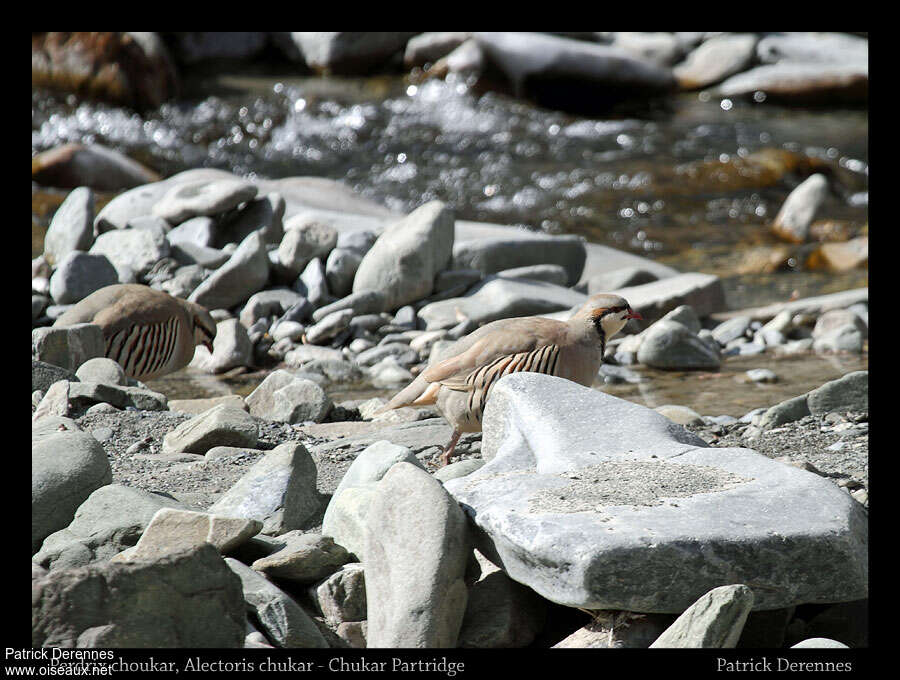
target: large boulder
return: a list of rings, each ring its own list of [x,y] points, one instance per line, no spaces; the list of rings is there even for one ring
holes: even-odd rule
[[[50,265],[55,265],[73,251],[87,251],[93,243],[93,224],[95,209],[93,192],[88,187],[79,187],[70,192],[54,214],[44,238],[44,256]]]
[[[47,327],[37,328],[32,331],[32,359],[73,371],[88,359],[105,356],[105,344],[101,328],[94,324],[75,324],[67,327]]]
[[[471,269],[490,274],[521,267],[545,264],[559,265],[565,269],[568,280],[563,284],[571,286],[578,282],[583,272],[586,259],[585,241],[582,237],[569,235],[557,236],[548,236],[536,234],[517,234],[505,238],[499,237],[471,240],[454,244],[452,265],[454,269]]]
[[[465,477],[444,484],[477,526],[478,548],[510,576],[555,603],[591,609],[615,609],[653,613],[681,613],[702,595],[717,586],[746,582],[753,590],[756,608],[764,610],[806,603],[847,601],[866,597],[868,536],[866,512],[850,496],[822,477],[775,461],[745,448],[707,448],[702,440],[652,410],[558,378],[536,374],[512,374],[496,383],[485,413],[482,455],[489,463]],[[823,572],[823,561],[832,566]]]
[[[454,219],[452,210],[439,201],[433,201],[420,207],[398,222],[388,226],[361,261],[353,283],[353,292],[368,290],[382,291],[385,295],[385,309],[392,310],[426,297],[432,292],[435,275],[447,266],[452,254],[454,234]]]
[[[467,590],[463,578],[470,547],[465,515],[440,483],[420,468],[403,461],[393,466],[374,488],[365,534],[365,572],[368,628],[367,647],[454,647],[466,608]]]
[[[239,581],[212,546],[203,544],[195,548],[162,556],[155,560],[121,564],[108,564],[52,571],[32,583],[32,646],[126,648],[197,647],[242,647],[244,638],[245,606]]]
[[[65,527],[71,522],[78,508],[96,489],[112,482],[112,472],[103,448],[93,436],[73,428],[65,428],[32,444],[31,472],[31,499],[32,553],[36,552],[45,538],[52,533]]]

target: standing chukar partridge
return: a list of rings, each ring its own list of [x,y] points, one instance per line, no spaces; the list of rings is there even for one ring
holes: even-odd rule
[[[80,323],[92,323],[101,327],[105,342],[105,356],[121,364],[126,375],[139,380],[148,380],[177,371],[187,365],[193,357],[196,345],[203,344],[212,352],[212,342],[216,334],[216,324],[206,309],[196,304],[143,285],[133,284],[116,284],[99,289],[70,308],[55,321],[54,328]]]
[[[453,428],[453,434],[442,455],[443,465],[448,463],[461,433],[481,431],[483,413],[492,387],[502,377],[513,372],[535,372],[565,378],[589,387],[596,377],[602,362],[606,342],[622,329],[629,319],[642,319],[622,297],[609,294],[595,294],[566,322],[534,316],[499,320],[489,323],[456,342],[449,350],[449,356],[421,373],[414,381],[375,413],[381,413],[404,406],[436,404]]]

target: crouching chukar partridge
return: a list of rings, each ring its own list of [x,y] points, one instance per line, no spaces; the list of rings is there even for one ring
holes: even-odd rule
[[[453,434],[442,455],[442,464],[447,465],[461,433],[481,431],[483,413],[493,385],[503,376],[515,372],[535,372],[565,378],[589,387],[596,377],[602,362],[606,342],[622,329],[629,319],[642,319],[622,297],[608,294],[597,294],[588,299],[569,321],[563,322],[534,316],[499,320],[489,323],[456,342],[449,350],[449,356],[421,373],[415,380],[375,413],[380,413],[405,406],[435,404],[453,428]]]
[[[95,323],[102,329],[105,342],[105,356],[120,364],[127,376],[140,380],[148,380],[177,371],[187,365],[193,357],[196,345],[203,344],[212,352],[212,342],[216,334],[216,324],[208,312],[201,306],[143,285],[133,284],[116,284],[99,289],[70,308],[55,321],[54,328],[80,323]]]

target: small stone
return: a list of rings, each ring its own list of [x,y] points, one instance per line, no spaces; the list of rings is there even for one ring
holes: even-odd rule
[[[278,537],[286,544],[283,548],[252,563],[252,568],[274,578],[283,579],[307,584],[314,583],[330,575],[352,559],[349,553],[341,546],[336,544],[331,537],[314,534],[303,534],[298,531],[291,531]]]
[[[241,446],[254,447],[258,439],[258,427],[256,421],[244,410],[225,404],[221,404],[183,423],[164,436],[162,448],[162,452],[186,452],[204,454],[213,446]]]
[[[732,585],[714,588],[689,607],[649,648],[735,648],[754,601],[753,591],[745,585]]]

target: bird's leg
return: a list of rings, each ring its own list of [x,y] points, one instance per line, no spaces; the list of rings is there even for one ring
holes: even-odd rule
[[[444,450],[441,457],[442,467],[447,465],[449,462],[456,445],[461,435],[460,431],[454,430],[450,440]]]

